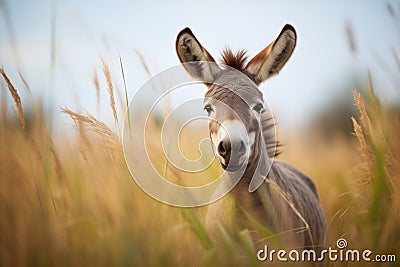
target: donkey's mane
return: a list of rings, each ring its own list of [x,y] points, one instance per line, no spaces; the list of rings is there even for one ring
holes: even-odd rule
[[[241,49],[235,53],[229,48],[225,48],[221,54],[222,58],[221,63],[228,66],[236,69],[242,72],[244,72],[247,59],[246,51]]]
[[[269,157],[275,157],[279,156],[282,152],[282,147],[283,147],[282,143],[278,140],[276,135],[275,128],[276,124],[272,116],[264,115],[262,115],[261,122],[262,130],[262,134],[264,138],[264,140]]]

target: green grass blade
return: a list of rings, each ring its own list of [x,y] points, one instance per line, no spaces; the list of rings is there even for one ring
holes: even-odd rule
[[[183,218],[188,222],[191,229],[195,234],[205,249],[209,249],[213,248],[213,245],[211,239],[206,231],[205,227],[203,225],[200,221],[196,213],[191,209],[183,209],[181,213],[182,213]]]
[[[232,255],[235,254],[235,245],[234,247],[235,242],[228,233],[225,228],[221,223],[218,223],[218,228],[221,234],[221,238],[222,242],[227,249],[228,250],[228,254]]]
[[[276,244],[283,246],[283,244],[277,235],[277,234],[272,231],[267,227],[262,224],[255,218],[245,210],[243,208],[242,211],[243,213],[249,221],[252,227],[257,231],[263,236],[267,239],[275,243]]]
[[[374,241],[375,247],[379,242],[382,231],[386,224],[385,223],[388,218],[388,209],[390,205],[390,190],[387,179],[388,179],[387,174],[385,167],[384,154],[378,147],[372,146],[375,157],[374,177],[372,185],[372,197],[370,205],[369,210],[370,221],[373,223],[373,227],[376,231],[374,235]]]
[[[250,266],[257,266],[256,250],[255,248],[249,232],[246,228],[245,230],[242,230],[239,234],[239,239],[248,257]]]
[[[126,110],[128,119],[129,135],[131,138],[131,122],[130,115],[129,104],[129,100],[127,91],[126,80],[123,65],[121,57],[119,57],[121,71],[124,84],[125,99],[126,105]]]

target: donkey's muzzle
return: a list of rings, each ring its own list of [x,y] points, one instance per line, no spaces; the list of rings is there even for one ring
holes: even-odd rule
[[[243,141],[239,139],[224,139],[226,140],[221,140],[219,144],[218,143],[217,151],[220,157],[222,157],[224,162],[221,162],[222,167],[226,170],[229,171],[236,171],[241,168],[244,162],[244,156],[246,153],[246,147]]]

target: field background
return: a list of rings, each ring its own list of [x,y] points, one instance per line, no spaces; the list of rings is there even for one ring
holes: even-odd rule
[[[118,57],[118,64],[111,66],[102,58],[92,63],[98,67],[94,75],[86,75],[99,108],[106,111],[94,116],[80,108],[60,107],[46,103],[46,99],[36,95],[26,72],[13,71],[15,66],[1,65],[0,142],[0,266],[233,266],[237,265],[257,266],[254,247],[247,231],[235,233],[239,238],[226,234],[218,244],[213,243],[204,228],[204,220],[207,207],[189,209],[175,208],[156,201],[143,192],[132,179],[126,165],[122,149],[120,131],[128,97],[125,79],[134,79],[135,72],[126,72],[123,67],[124,57]],[[279,159],[287,161],[311,177],[316,183],[328,224],[327,244],[335,247],[337,238],[346,238],[349,248],[370,250],[377,254],[396,254],[397,263],[372,263],[368,265],[397,266],[400,258],[400,110],[398,102],[386,98],[386,89],[374,85],[375,72],[337,79],[337,87],[347,93],[326,105],[304,125],[278,128],[280,138],[285,146]],[[377,59],[381,62],[396,62],[390,72],[396,74],[386,82],[399,93],[400,51],[388,46],[392,57]],[[168,179],[180,183],[185,176],[166,164],[165,157],[159,156],[154,163],[159,171],[168,174]],[[196,155],[199,135],[198,131],[186,133],[180,140],[188,155]],[[158,140],[162,115],[153,118],[148,134]],[[139,58],[138,69],[150,75],[153,71],[140,51],[135,51]],[[399,25],[400,12],[397,6],[387,4],[387,14]],[[345,30],[350,49],[358,49],[352,45],[354,33],[350,23]],[[163,155],[156,140],[149,149],[150,155]],[[215,175],[221,171],[215,162],[207,172]],[[357,263],[335,262],[331,266],[357,266]],[[55,121],[60,115],[65,120],[61,123]],[[86,103],[77,94],[77,102]],[[378,65],[386,72],[385,65]],[[50,75],[49,84],[54,83]],[[56,90],[50,96],[58,95]]]

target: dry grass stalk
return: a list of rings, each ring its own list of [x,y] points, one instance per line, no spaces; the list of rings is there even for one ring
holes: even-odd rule
[[[361,115],[360,117],[361,125],[364,130],[365,131],[367,136],[371,137],[371,127],[370,122],[366,109],[365,104],[360,93],[356,89],[355,91],[354,89],[353,94],[354,101]]]
[[[143,56],[138,50],[134,50],[137,56],[138,56],[141,63],[145,71],[149,78],[153,77],[148,66]],[[156,83],[154,83],[153,79],[150,79],[150,82],[152,86],[153,90],[157,92],[158,91],[157,88]],[[169,94],[167,94],[166,97],[169,97]]]
[[[78,125],[81,123],[85,123],[93,132],[97,133],[101,137],[104,144],[109,147],[112,148],[122,149],[122,144],[120,138],[104,123],[98,120],[90,114],[83,115],[72,111],[66,108],[62,108],[62,112],[69,115]]]
[[[393,46],[392,45],[391,50],[392,54],[395,61],[397,65],[399,70],[400,70],[400,58],[396,52]]]
[[[49,146],[54,159],[55,165],[55,167],[56,173],[59,179],[64,179],[65,177],[64,172],[62,166],[62,162],[59,157],[55,148],[52,140],[49,137],[49,142],[50,142]]]
[[[34,104],[34,98],[31,91],[30,87],[26,80],[21,71],[18,72],[21,79],[21,80],[25,86],[28,92],[31,99],[32,104]]]
[[[367,179],[360,179],[363,185],[364,184],[369,184],[372,182],[373,176],[373,166],[374,166],[373,162],[374,160],[371,152],[365,139],[365,138],[362,127],[361,126],[354,117],[351,117],[352,122],[353,124],[354,132],[353,134],[357,137],[360,147],[361,156],[364,168],[367,172]]]
[[[273,181],[269,179],[265,179],[265,181],[269,186],[271,188],[276,192],[289,207],[297,217],[301,220],[304,225],[304,227],[297,228],[290,231],[285,232],[285,233],[289,232],[294,231],[297,233],[304,232],[302,231],[307,231],[307,235],[308,234],[311,241],[315,246],[313,239],[310,228],[308,223],[298,210],[294,205],[293,202],[289,196]]]
[[[81,121],[77,121],[77,125],[79,133],[80,139],[78,143],[77,142],[78,148],[78,149],[83,159],[87,164],[88,161],[87,150],[91,150],[91,145],[89,140],[86,134],[84,127],[84,123]]]
[[[16,107],[17,107],[18,115],[21,125],[22,129],[25,130],[25,123],[24,114],[23,112],[21,100],[19,95],[17,91],[13,85],[4,71],[4,69],[2,68],[0,68],[0,72],[4,79],[10,92],[10,93],[14,100]]]
[[[102,67],[105,78],[107,83],[109,96],[111,109],[112,109],[114,119],[116,128],[118,128],[118,119],[117,114],[115,101],[114,96],[114,89],[112,81],[111,76],[110,70],[108,66],[105,62],[103,58],[101,58],[102,63]]]
[[[4,140],[6,140],[5,139],[7,135],[7,126],[6,128],[8,117],[7,110],[6,106],[7,106],[6,96],[6,92],[7,91],[3,90],[3,83],[0,83],[1,94],[0,97],[0,130],[1,130],[0,134],[0,138]],[[3,144],[4,146],[6,142],[0,142],[0,147],[2,148]]]
[[[97,71],[95,70],[94,70],[92,79],[96,90],[97,106],[98,109],[100,105],[100,87],[98,79]]]
[[[38,145],[36,141],[32,136],[28,136],[28,139],[27,139],[31,145],[30,144],[30,149],[36,156],[39,161],[43,161],[43,157]]]
[[[351,119],[353,124],[354,132],[353,134],[357,137],[360,147],[360,151],[362,163],[363,163],[361,167],[367,172],[362,178],[358,179],[362,189],[364,185],[368,185],[372,183],[374,174],[373,173],[374,168],[375,164],[375,158],[368,143],[367,142],[366,138],[371,142],[373,138],[370,119],[368,115],[366,106],[360,92],[354,89],[353,94],[353,98],[356,105],[360,113],[360,120],[361,126],[353,116]],[[373,93],[371,90],[370,94]],[[377,98],[373,98],[374,100]]]
[[[153,76],[152,75],[148,66],[143,56],[139,51],[135,49],[136,50],[134,50],[137,56],[138,56],[141,63],[145,71],[148,76],[149,77]]]
[[[346,22],[345,27],[346,34],[350,49],[353,54],[355,54],[357,52],[357,48],[354,36],[353,28],[350,22]]]

